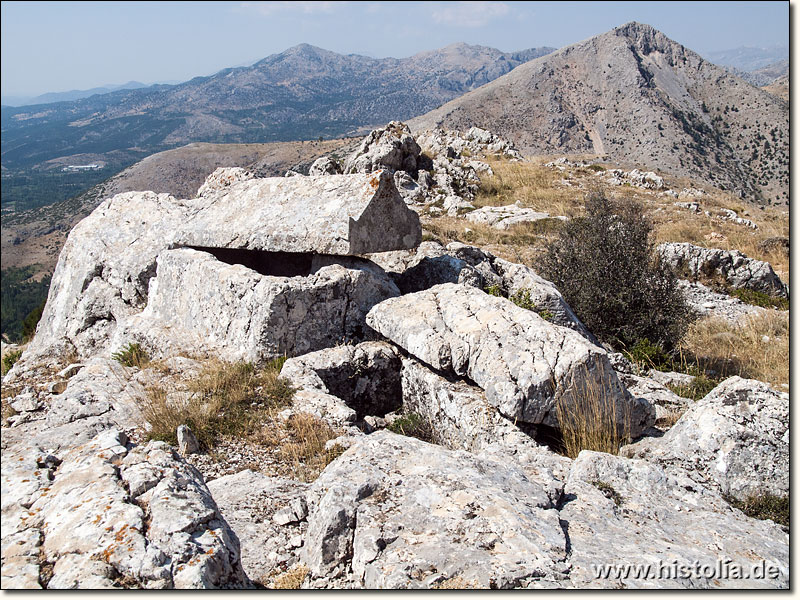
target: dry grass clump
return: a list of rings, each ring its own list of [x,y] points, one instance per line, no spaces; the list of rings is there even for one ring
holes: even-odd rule
[[[616,399],[602,383],[604,379],[602,372],[592,373],[585,371],[583,376],[573,380],[570,390],[561,398],[556,406],[556,416],[563,441],[562,453],[571,458],[576,458],[582,449],[608,453],[616,455],[622,445],[630,441],[630,415],[627,408],[617,404]]]
[[[681,352],[692,355],[703,370],[713,369],[721,377],[738,376],[755,379],[775,385],[789,384],[789,312],[767,310],[762,313],[750,315],[736,324],[720,318],[709,318],[698,321],[691,325],[681,345]]]
[[[159,387],[151,388],[142,407],[143,415],[151,427],[147,437],[176,444],[176,428],[182,424],[189,426],[204,449],[210,449],[219,437],[227,435],[247,436],[256,432],[264,421],[279,409],[289,405],[294,391],[287,382],[278,376],[283,361],[274,361],[262,369],[256,370],[251,363],[226,363],[216,359],[207,362],[201,374],[189,384],[188,398],[183,401],[176,401],[169,398],[166,390]]]
[[[466,580],[460,576],[456,575],[456,576],[443,580],[433,585],[431,589],[444,590],[473,589],[481,589],[480,584],[475,580]]]
[[[564,173],[535,162],[511,162],[504,160],[488,160],[493,172],[493,176],[484,176],[474,204],[479,207],[486,206],[501,206],[519,202],[522,206],[531,208],[554,215],[574,216],[580,213],[582,205],[582,193],[569,187],[559,185],[561,179],[569,176]]]
[[[301,563],[296,563],[286,572],[276,576],[271,587],[273,589],[300,589],[305,579],[309,572],[309,568],[305,565]]]

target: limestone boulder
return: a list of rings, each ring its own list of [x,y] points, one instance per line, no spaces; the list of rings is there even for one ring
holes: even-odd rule
[[[483,224],[501,230],[507,230],[514,226],[522,224],[551,219],[566,220],[566,217],[551,217],[550,213],[542,212],[538,212],[532,209],[513,204],[504,206],[487,206],[470,212],[466,214],[465,218],[472,223]]]
[[[774,390],[762,382],[733,377],[721,383],[704,398],[691,405],[689,409],[663,437],[655,439],[645,439],[623,449],[625,454],[657,463],[669,472],[681,470],[706,487],[741,500],[766,493],[781,496],[789,494],[789,394]]]
[[[196,196],[201,197],[210,196],[224,190],[237,182],[244,181],[255,178],[255,176],[250,170],[240,167],[222,167],[217,169],[207,177],[205,181],[198,190]]]
[[[300,412],[309,412],[339,427],[361,420],[368,416],[382,416],[399,408],[402,402],[402,395],[400,379],[401,359],[395,347],[383,342],[365,342],[354,346],[347,345],[330,348],[288,359],[281,368],[281,376],[302,392],[294,397],[293,408]]]
[[[658,246],[657,249],[664,261],[678,273],[686,273],[691,279],[720,277],[734,288],[755,290],[772,296],[788,298],[788,288],[776,274],[769,263],[749,258],[738,250],[725,250],[701,247],[688,243],[665,243]]]
[[[373,307],[367,315],[368,325],[418,359],[440,372],[468,378],[484,389],[488,403],[508,418],[532,424],[543,423],[558,427],[558,411],[565,415],[582,410],[579,406],[591,395],[613,422],[635,437],[654,422],[654,411],[649,403],[633,399],[622,386],[609,362],[606,352],[572,330],[550,323],[534,312],[517,306],[506,299],[491,296],[475,288],[453,284],[442,284],[421,292],[387,300]]]
[[[391,174],[387,171],[364,174],[241,180],[203,198],[189,201],[192,211],[168,238],[172,247],[183,246],[255,250],[259,251],[348,255],[412,248],[421,242],[421,230],[417,214],[409,209],[395,188]]]
[[[317,159],[309,168],[309,176],[330,175],[342,174],[341,165],[334,159],[328,156],[324,156]]]
[[[213,352],[229,360],[259,361],[277,357],[299,355],[363,336],[365,332],[365,314],[375,304],[387,298],[399,295],[399,291],[388,276],[373,269],[348,269],[337,263],[324,267],[305,277],[276,277],[265,275],[239,264],[226,264],[207,253],[189,249],[163,251],[158,259],[157,275],[150,287],[149,301],[144,311],[129,318],[115,335],[111,348],[120,348],[133,341],[139,343],[155,358],[181,352]]]
[[[34,581],[25,579],[28,573],[37,573],[37,585],[41,582],[52,588],[96,588],[101,587],[178,588],[240,587],[248,584],[240,564],[238,540],[221,516],[198,471],[186,463],[165,443],[153,442],[145,446],[131,447],[123,433],[109,428],[83,444],[52,458],[37,453],[35,448],[16,446],[13,451],[3,453],[3,491],[25,486],[31,477],[41,483],[27,495],[16,493],[3,503],[3,569],[4,587],[14,588],[32,585]],[[41,579],[45,565],[52,565],[52,579]],[[11,539],[25,541],[14,548],[8,543]],[[20,479],[27,465],[28,477]]]
[[[358,149],[345,159],[342,172],[349,174],[363,173],[368,174],[381,169],[385,169],[392,173],[396,171],[406,171],[416,178],[419,169],[420,155],[421,149],[412,135],[410,129],[403,123],[396,121],[392,121],[386,127],[373,130],[362,142]]]
[[[208,482],[208,488],[222,515],[240,540],[242,567],[250,580],[272,588],[276,578],[297,564],[307,524],[304,518],[290,523],[278,524],[273,517],[296,501],[306,502],[304,498],[308,484],[284,478],[270,477],[251,470],[245,470],[238,473],[221,477]],[[299,545],[295,545],[294,538],[299,538]]]
[[[661,467],[642,460],[633,460],[602,453],[583,451],[574,462],[564,490],[564,502],[559,515],[570,544],[570,584],[578,588],[702,588],[711,589],[786,588],[789,583],[789,537],[776,523],[753,519],[730,507],[722,497],[689,478],[685,473],[669,474]],[[757,568],[766,572],[768,567],[771,576],[758,579],[752,576]],[[739,575],[729,569],[735,564]]]
[[[520,469],[460,451],[455,452],[383,430],[365,437],[328,466],[308,491],[308,527],[302,557],[311,571],[312,583],[322,587],[362,587],[378,589],[427,588],[457,580],[473,587],[502,588],[558,582],[565,579],[566,541],[555,509],[541,485],[528,480]]]

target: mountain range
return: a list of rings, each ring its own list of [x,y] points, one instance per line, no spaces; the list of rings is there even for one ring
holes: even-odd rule
[[[606,156],[618,163],[658,169],[673,174],[691,177],[730,191],[751,202],[788,202],[789,166],[789,103],[751,85],[722,68],[711,63],[646,24],[629,23],[611,31],[528,62],[509,73],[410,122],[415,131],[436,126],[458,129],[479,125],[513,141],[524,154],[583,153]]]
[[[209,77],[199,77],[178,85],[160,85],[93,96],[69,102],[2,109],[2,160],[4,168],[27,168],[61,157],[83,154],[102,154],[114,151],[131,153],[143,149],[152,152],[192,142],[259,142],[337,137],[396,119],[409,119],[505,74],[526,61],[551,52],[553,48],[536,48],[508,54],[492,48],[457,44],[401,59],[340,55],[304,43],[245,67],[225,69]]]

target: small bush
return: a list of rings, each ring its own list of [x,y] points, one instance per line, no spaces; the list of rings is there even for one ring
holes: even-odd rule
[[[274,589],[300,589],[305,579],[309,572],[309,568],[305,565],[301,563],[296,563],[287,571],[275,577],[272,587]]]
[[[580,319],[599,339],[616,347],[632,348],[643,338],[669,352],[681,340],[692,318],[692,313],[677,285],[676,277],[655,252],[650,237],[652,225],[645,217],[641,206],[630,200],[612,202],[601,193],[592,193],[586,199],[586,216],[574,218],[565,224],[558,238],[549,243],[541,260],[542,275],[553,282]]]
[[[730,295],[737,298],[743,302],[749,304],[765,308],[774,308],[780,310],[789,310],[789,299],[780,297],[773,297],[763,292],[755,290],[740,288],[731,288],[725,291]]]
[[[602,172],[607,170],[604,166],[597,164],[592,164],[587,167],[586,168],[591,171],[596,172]]]
[[[760,495],[753,495],[744,500],[738,500],[726,496],[726,500],[734,507],[740,510],[750,517],[763,520],[770,519],[777,523],[789,528],[790,511],[789,496],[776,496],[768,493]]]
[[[150,357],[138,343],[130,343],[122,350],[112,354],[112,359],[113,359],[128,367],[136,367],[141,368],[150,362]]]
[[[22,354],[22,350],[9,351],[3,358],[2,361],[2,374],[5,375],[13,366],[20,358]]]
[[[503,291],[499,285],[494,284],[487,286],[482,290],[486,293],[492,296],[499,297],[504,297]]]
[[[648,339],[644,338],[637,341],[635,345],[628,351],[624,352],[628,359],[640,367],[647,368],[651,368],[663,371],[671,371],[673,366],[673,362],[668,354],[664,351],[662,347],[651,343]]]
[[[434,441],[433,430],[429,422],[419,415],[415,413],[406,413],[386,427],[391,431],[398,434],[416,438],[429,443]]]
[[[697,374],[690,385],[668,385],[667,387],[676,394],[682,397],[694,400],[700,400],[713,390],[720,382],[720,379],[712,378],[703,373]]]
[[[544,319],[548,321],[552,321],[554,317],[553,313],[545,309],[540,309],[531,298],[529,289],[525,288],[521,288],[508,298],[516,305],[522,308],[535,312]]]

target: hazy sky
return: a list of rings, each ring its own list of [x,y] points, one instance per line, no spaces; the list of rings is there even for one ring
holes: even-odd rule
[[[563,47],[633,20],[650,24],[675,40],[700,53],[737,47],[789,45],[789,2],[313,2],[30,2],[2,1],[1,32],[2,94],[10,96],[83,89],[135,80],[147,83],[171,80],[183,80],[251,62],[304,42],[342,53],[355,53],[378,57],[401,57],[461,41],[510,51],[539,46]]]

